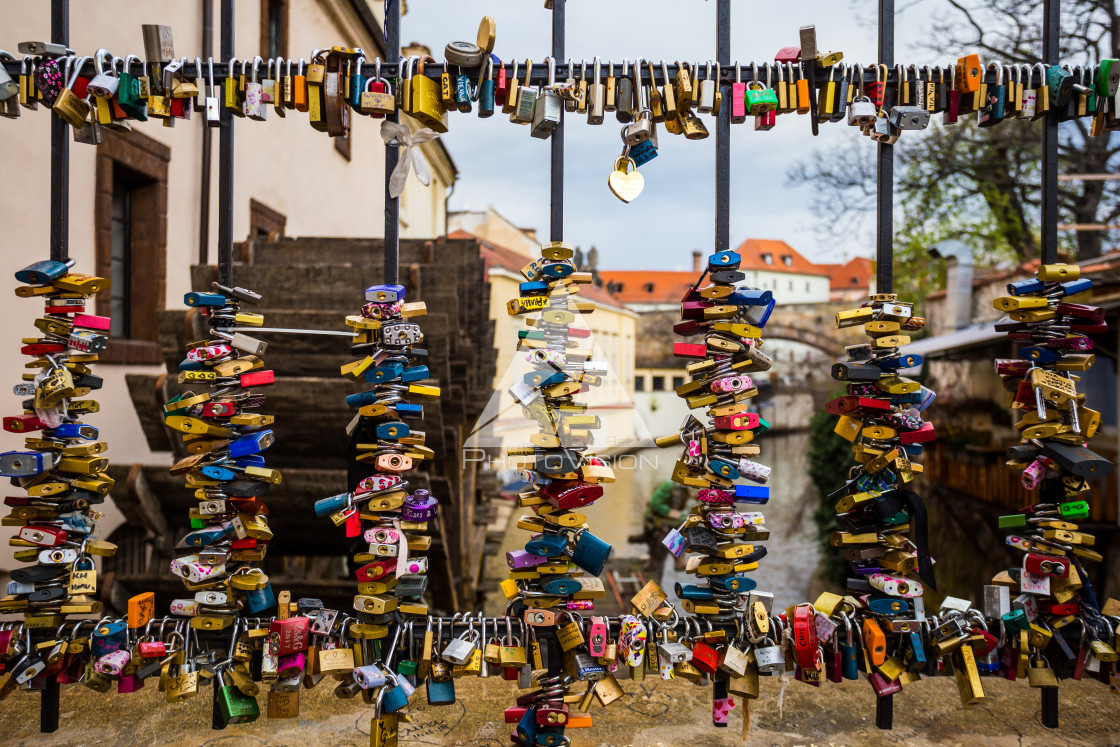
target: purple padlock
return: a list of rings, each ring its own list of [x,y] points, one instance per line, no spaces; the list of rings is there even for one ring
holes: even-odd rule
[[[131,658],[130,651],[126,648],[122,648],[102,656],[95,662],[94,667],[97,672],[106,675],[113,676],[118,675],[121,671],[129,662]]]
[[[132,693],[144,687],[144,681],[134,674],[132,675],[121,675],[118,681],[118,694],[123,694]]]
[[[405,499],[402,509],[402,519],[406,521],[419,522],[427,521],[435,517],[438,510],[438,502],[427,490],[418,489]]]
[[[536,566],[548,562],[549,558],[534,554],[522,549],[518,550],[510,551],[506,553],[507,565],[514,570]]]
[[[302,651],[281,656],[280,655],[278,667],[278,678],[285,679],[301,674],[306,670],[307,658],[305,652]]]

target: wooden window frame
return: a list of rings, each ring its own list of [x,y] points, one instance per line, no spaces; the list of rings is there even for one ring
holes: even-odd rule
[[[281,7],[280,51],[278,56],[288,59],[289,37],[290,26],[289,22],[290,0],[279,0]],[[258,47],[262,55],[269,51],[269,11],[273,0],[261,0],[260,7],[260,43]]]
[[[286,221],[286,216],[278,211],[253,198],[250,198],[250,215],[249,240],[253,241],[262,238],[262,233],[267,241],[273,241],[285,235]]]
[[[97,147],[94,222],[95,246],[95,273],[102,277],[110,277],[112,260],[112,224],[114,173],[117,168],[123,168],[146,182],[134,192],[132,215],[132,251],[131,276],[144,278],[144,282],[131,286],[133,307],[139,310],[134,316],[132,333],[141,332],[142,338],[111,339],[106,350],[100,354],[99,363],[156,364],[164,362],[158,337],[158,321],[152,311],[164,309],[166,292],[167,216],[168,206],[168,166],[172,155],[169,147],[138,132],[123,134],[104,129],[102,143]],[[95,301],[96,314],[107,315],[111,313],[111,299],[108,294],[100,294]]]

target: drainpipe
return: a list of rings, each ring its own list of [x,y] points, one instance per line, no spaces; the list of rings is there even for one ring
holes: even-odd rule
[[[200,174],[200,210],[199,223],[200,227],[198,261],[199,265],[208,265],[211,177],[211,128],[204,124],[201,128],[202,136]],[[212,53],[213,21],[213,9],[212,0],[202,0],[202,59],[208,59]]]
[[[928,249],[928,254],[935,259],[944,259],[948,261],[947,274],[947,295],[948,317],[952,322],[954,331],[971,325],[973,274],[973,253],[970,247],[959,240],[949,239],[937,243]]]

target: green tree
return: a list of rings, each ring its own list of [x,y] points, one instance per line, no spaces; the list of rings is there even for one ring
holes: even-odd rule
[[[991,128],[977,128],[973,114],[951,128],[935,124],[923,133],[906,133],[896,145],[896,285],[899,292],[913,298],[928,294],[942,269],[926,257],[925,250],[941,238],[959,238],[974,247],[978,267],[1008,264],[1039,256],[1040,128],[1026,120],[1011,120]],[[1041,49],[1041,0],[945,0],[947,14],[930,29],[931,49],[951,60],[968,51],[978,51],[983,59],[1012,64],[1038,62]],[[815,191],[815,210],[824,231],[849,230],[875,208],[874,148],[864,146],[819,152],[792,167],[787,176],[792,184],[811,184]],[[1063,4],[1062,60],[1094,67],[1102,58],[1120,56],[1120,10],[1112,0],[1066,0]],[[1068,175],[1115,172],[1120,164],[1120,135],[1088,136],[1088,120],[1075,119],[1060,125],[1059,169]],[[1060,184],[1059,204],[1064,224],[1115,224],[1120,218],[1120,182],[1074,180]],[[1085,259],[1100,255],[1103,241],[1114,241],[1120,234],[1114,231],[1062,232],[1062,253],[1071,258]]]
[[[818,539],[823,549],[822,553],[824,568],[822,575],[825,579],[842,587],[849,571],[849,566],[836,549],[829,544],[829,535],[838,529],[834,508],[835,500],[828,500],[828,495],[841,488],[846,482],[847,467],[851,462],[850,444],[834,433],[837,417],[818,409],[810,419],[808,456],[810,480],[819,500],[812,515],[818,531]]]

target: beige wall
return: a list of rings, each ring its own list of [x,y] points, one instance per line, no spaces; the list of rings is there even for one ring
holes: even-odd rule
[[[449,216],[448,232],[453,232],[458,229],[464,230],[491,243],[523,254],[528,262],[539,254],[540,242],[531,235],[531,231],[514,225],[491,207],[483,211],[457,211]]]
[[[236,242],[246,238],[249,228],[250,197],[286,215],[288,236],[382,237],[384,152],[377,119],[353,117],[351,162],[336,152],[330,137],[311,128],[304,113],[290,111],[284,120],[271,111],[265,123],[238,118],[235,130],[236,160],[233,236]],[[13,271],[49,255],[50,119],[46,106],[36,111],[21,110],[20,120],[3,120],[3,170],[10,180],[0,205],[3,262],[8,288],[14,288]],[[169,146],[166,308],[181,308],[183,294],[191,289],[189,268],[198,258],[202,122],[196,114],[191,121],[178,121],[173,129],[152,118],[134,129]],[[201,5],[181,0],[106,0],[96,3],[71,3],[70,46],[82,55],[104,46],[117,55],[143,54],[141,23],[160,23],[173,27],[176,54],[194,58],[201,48]],[[97,397],[103,411],[89,418],[109,444],[108,457],[117,462],[170,463],[169,453],[154,454],[148,449],[125,386],[125,374],[161,372],[162,366],[96,365],[95,372],[106,380]],[[347,3],[336,0],[292,0],[289,45],[292,55],[309,57],[315,46],[337,44],[363,47],[372,57],[376,49]],[[410,175],[402,201],[402,237],[431,237],[444,234],[446,195],[454,177],[450,165],[436,144],[428,144],[424,153],[434,180],[428,189]],[[96,147],[74,143],[70,147],[70,253],[77,261],[76,271],[94,273],[94,188]],[[0,351],[4,351],[4,381],[17,382],[24,362],[15,355],[21,337],[33,335],[39,303],[0,293]],[[19,41],[49,39],[50,2],[5,3],[0,45],[14,52]],[[258,52],[260,2],[237,3],[235,56],[250,58]],[[218,140],[215,132],[211,182],[210,261],[216,258],[218,182],[217,163]],[[0,437],[0,451],[22,447],[21,440],[11,433]],[[111,506],[102,525],[107,534],[121,519]],[[381,2],[368,2],[379,20],[382,16]],[[221,29],[215,28],[213,53],[217,56]],[[5,414],[18,406],[13,398],[6,398]]]
[[[604,449],[638,440],[647,440],[650,434],[638,414],[630,395],[634,373],[634,355],[637,315],[626,309],[599,305],[593,313],[580,318],[590,328],[592,344],[598,349],[592,360],[607,360],[609,371],[602,384],[577,397],[578,401],[589,403],[589,413],[599,415],[602,421],[600,432]],[[511,400],[505,391],[529,367],[515,365],[515,355],[525,355],[517,350],[518,331],[527,328],[521,317],[508,315],[505,304],[508,300],[518,296],[518,285],[524,279],[507,270],[495,268],[490,270],[490,317],[496,321],[494,343],[498,355],[494,389],[502,402],[508,404]],[[513,407],[496,421],[494,432],[508,445],[528,443],[528,435],[537,432],[536,424],[524,419],[519,407]]]

